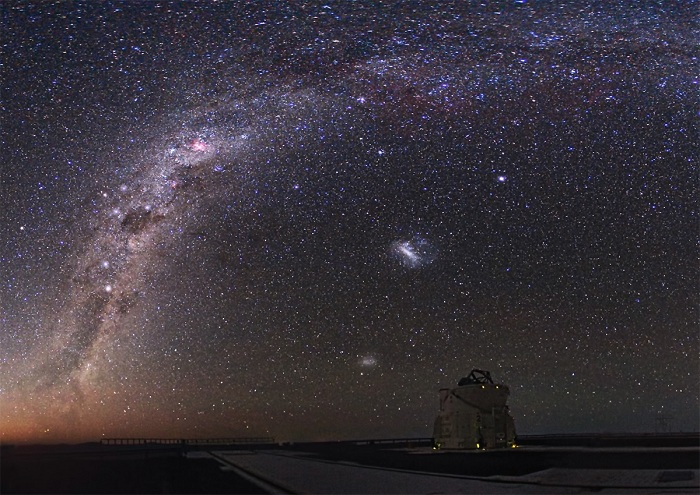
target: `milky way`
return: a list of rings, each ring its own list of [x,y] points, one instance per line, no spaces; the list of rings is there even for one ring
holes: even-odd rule
[[[3,79],[2,260],[0,359],[0,429],[4,441],[77,441],[109,436],[273,436],[284,440],[430,435],[439,388],[454,384],[473,367],[487,369],[512,388],[511,407],[519,432],[654,430],[662,413],[676,430],[698,428],[697,108],[698,85],[696,2],[631,7],[625,3],[554,4],[446,2],[434,5],[333,2],[301,5],[218,3],[18,4],[3,18],[4,67],[14,74]]]

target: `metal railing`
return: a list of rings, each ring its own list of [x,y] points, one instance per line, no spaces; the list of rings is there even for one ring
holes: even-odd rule
[[[248,444],[270,444],[274,443],[274,437],[233,437],[231,438],[187,438],[183,439],[171,438],[104,438],[99,442],[103,445],[138,445],[142,446],[149,445],[225,445]]]
[[[395,445],[399,444],[403,445],[410,444],[415,444],[432,443],[433,438],[429,437],[424,437],[420,438],[388,438],[372,439],[368,439],[345,441],[345,443],[349,443],[359,445],[384,445],[388,444]]]

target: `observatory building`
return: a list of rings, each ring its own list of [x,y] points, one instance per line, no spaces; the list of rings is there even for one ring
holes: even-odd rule
[[[473,369],[470,374],[459,381],[457,387],[440,389],[440,411],[434,423],[433,439],[435,448],[454,449],[486,449],[515,447],[515,426],[506,403],[510,388],[504,385],[494,383],[488,371]]]

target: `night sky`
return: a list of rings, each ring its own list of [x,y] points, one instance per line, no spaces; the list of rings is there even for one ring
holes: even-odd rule
[[[699,429],[698,111],[700,107],[699,6],[697,1],[333,2],[2,2],[0,217],[0,437],[5,442],[83,441],[116,436],[186,437],[271,436],[280,441],[431,436],[440,387],[453,386],[474,367],[484,369],[511,388],[510,406],[519,433],[654,432],[660,411],[673,431]]]

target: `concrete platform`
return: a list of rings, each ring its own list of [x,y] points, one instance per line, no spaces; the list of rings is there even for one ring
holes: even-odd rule
[[[500,475],[484,477],[468,476],[363,465],[352,462],[321,459],[313,452],[284,452],[274,450],[270,451],[220,451],[207,454],[217,458],[225,469],[231,469],[249,476],[248,480],[258,480],[268,493],[355,494],[410,494],[477,493],[492,494],[515,493],[529,494],[540,493],[581,493],[593,490],[602,493],[666,493],[699,493],[699,469],[668,470],[664,469],[575,469],[551,468],[521,476],[506,476]],[[207,456],[204,452],[196,456]]]
[[[434,451],[421,439],[326,442],[274,445],[183,446],[133,445],[123,446],[92,444],[48,446],[3,446],[0,450],[0,493],[309,493],[313,494],[380,493],[436,494],[441,493],[540,493],[671,494],[700,493],[700,438],[694,434],[681,438],[642,446],[648,440],[632,438],[627,446],[615,438],[615,445],[602,446],[600,441],[571,445],[527,445],[520,448],[485,451]]]

